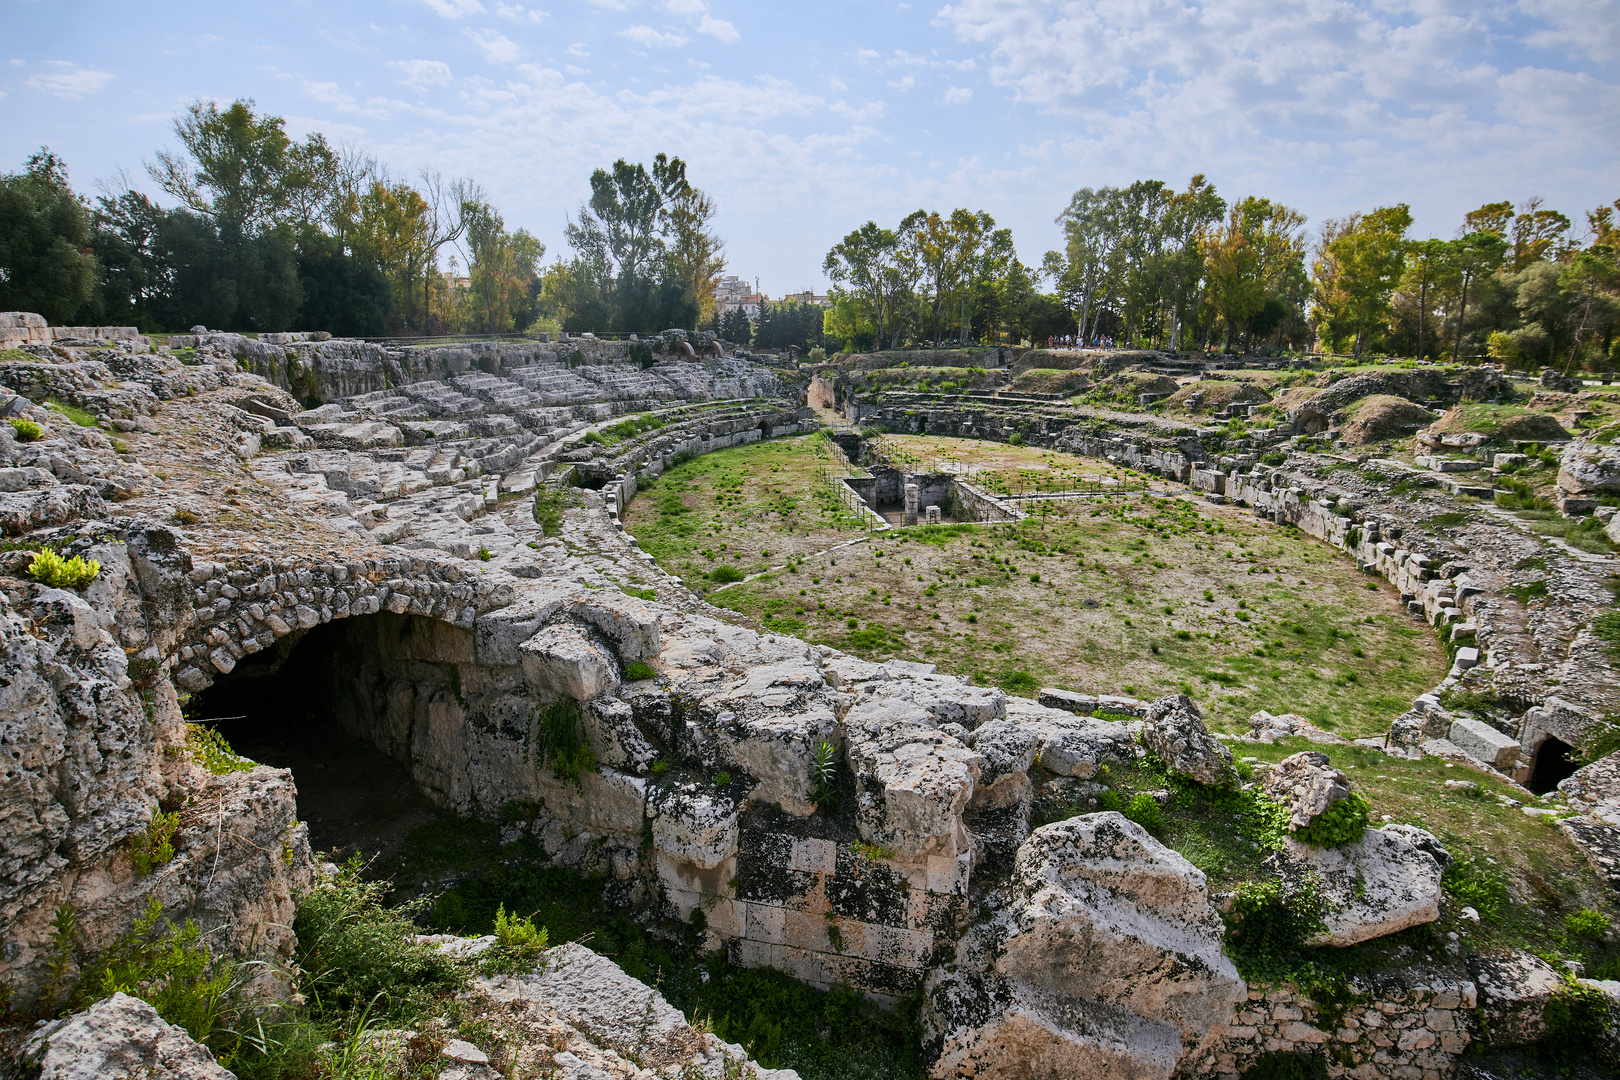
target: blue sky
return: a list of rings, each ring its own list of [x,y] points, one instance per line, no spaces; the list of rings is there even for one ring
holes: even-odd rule
[[[690,0],[507,3],[502,0],[288,3],[89,3],[6,0],[0,71],[0,169],[13,169],[42,144],[64,156],[81,191],[125,172],[150,190],[141,164],[173,141],[171,120],[190,100],[250,97],[299,135],[315,130],[362,145],[407,178],[426,166],[480,180],[512,227],[525,226],[561,254],[565,216],[587,195],[589,171],[618,157],[647,161],[660,150],[686,158],[691,179],[717,198],[730,266],[774,294],[826,285],[819,266],[830,244],[868,218],[891,225],[912,209],[982,208],[1013,229],[1021,258],[1032,265],[1061,239],[1053,220],[1075,188],[1158,178],[1182,187],[1195,171],[1207,174],[1226,198],[1260,194],[1300,208],[1313,222],[1402,200],[1413,207],[1416,235],[1452,236],[1464,212],[1488,201],[1539,196],[1583,225],[1585,211],[1620,196],[1620,0],[1524,0],[1520,3],[1122,0],[1118,2],[748,3]]]

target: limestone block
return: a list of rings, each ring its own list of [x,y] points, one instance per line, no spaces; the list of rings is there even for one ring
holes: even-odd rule
[[[1221,948],[1222,924],[1209,900],[1205,875],[1118,813],[1106,812],[1078,817],[1038,829],[1020,850],[1014,874],[1012,899],[985,940],[995,957],[987,969],[964,963],[935,969],[925,983],[925,1021],[940,1051],[932,1075],[989,1077],[1024,1080],[1129,1077],[1168,1080],[1184,1056],[1230,1025],[1248,989]]]
[[[1469,717],[1459,717],[1452,722],[1449,734],[1450,741],[1474,758],[1487,763],[1500,770],[1510,769],[1517,763],[1521,748],[1519,742],[1483,722]]]
[[[1229,784],[1235,782],[1236,774],[1231,751],[1209,733],[1195,704],[1185,695],[1173,695],[1155,700],[1148,710],[1142,736],[1144,745],[1163,760],[1170,771],[1206,784]]]
[[[958,741],[938,730],[924,709],[909,703],[870,699],[854,706],[846,716],[847,759],[857,782],[857,823],[863,839],[894,850],[901,858],[932,854],[954,857],[968,847],[960,817],[972,796],[983,758]]]
[[[654,846],[660,855],[706,870],[716,868],[736,854],[738,839],[738,803],[710,785],[695,782],[678,784],[658,784],[648,790],[647,812],[652,821]]]
[[[549,694],[567,696],[584,702],[615,688],[619,682],[618,666],[613,657],[582,628],[569,623],[557,623],[542,629],[520,646],[524,676],[531,687]]]
[[[585,733],[597,762],[637,772],[645,772],[659,756],[658,751],[636,725],[634,711],[628,703],[615,699],[594,699],[588,703],[583,713]]]
[[[233,1080],[234,1075],[216,1062],[208,1049],[192,1040],[184,1030],[163,1020],[149,1003],[119,992],[81,1012],[44,1026],[31,1037],[24,1059],[39,1068],[31,1074],[43,1080],[105,1080],[112,1077],[141,1077],[150,1080]]]
[[[1469,961],[1470,971],[1478,987],[1479,1006],[1493,1045],[1512,1046],[1533,1043],[1546,1035],[1545,1010],[1552,997],[1562,989],[1563,981],[1559,974],[1543,960],[1527,952],[1518,951],[1506,957],[1474,956]]]
[[[1367,828],[1360,841],[1337,849],[1317,848],[1287,837],[1284,851],[1274,858],[1285,881],[1300,887],[1314,873],[1318,894],[1328,901],[1327,929],[1313,938],[1311,944],[1347,946],[1438,919],[1441,894],[1441,867],[1435,856],[1397,833]]]
[[[1351,796],[1350,785],[1343,772],[1330,767],[1328,755],[1315,751],[1308,751],[1289,756],[1268,771],[1263,780],[1263,789],[1268,796],[1280,803],[1290,812],[1290,828],[1297,830],[1307,826],[1335,803]]]
[[[975,809],[994,809],[1027,805],[1032,793],[1028,772],[1033,765],[1043,740],[1038,734],[1025,727],[1003,720],[996,720],[982,725],[968,734],[965,742],[983,758],[971,805]]]
[[[1128,760],[1135,756],[1136,749],[1129,729],[1121,723],[1074,715],[1060,708],[1048,708],[1017,698],[1010,698],[1007,707],[1007,721],[1036,734],[1040,740],[1036,758],[1040,766],[1058,775],[1088,778],[1095,775],[1098,765],[1107,760]]]

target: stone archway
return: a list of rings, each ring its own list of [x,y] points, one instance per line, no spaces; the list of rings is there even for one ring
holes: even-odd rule
[[[297,786],[300,818],[309,823],[313,847],[346,855],[360,849],[371,855],[392,850],[410,830],[429,821],[441,809],[465,808],[471,804],[467,708],[463,678],[480,692],[489,691],[489,673],[473,664],[473,633],[428,617],[384,612],[351,617],[288,633],[270,647],[248,656],[191,699],[187,711],[192,718],[218,730],[238,753],[267,765],[291,769]]]
[[[1538,744],[1533,754],[1529,778],[1526,782],[1526,788],[1537,794],[1543,794],[1555,790],[1559,782],[1573,774],[1579,764],[1574,759],[1574,748],[1559,738],[1549,735]]]

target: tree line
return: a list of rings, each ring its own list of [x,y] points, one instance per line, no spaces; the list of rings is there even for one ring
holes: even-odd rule
[[[1055,221],[1064,228],[1064,248],[1046,253],[1038,269],[1019,261],[1010,233],[983,211],[913,212],[891,230],[870,221],[841,239],[826,255],[823,268],[835,284],[824,330],[846,350],[1017,342],[1256,352],[1307,350],[1460,359],[1490,358],[1514,366],[1605,367],[1620,361],[1620,244],[1615,221],[1620,202],[1588,212],[1585,238],[1574,238],[1571,219],[1536,200],[1492,203],[1467,214],[1455,240],[1412,239],[1410,208],[1403,203],[1326,221],[1313,237],[1302,212],[1256,195],[1228,203],[1201,174],[1180,191],[1157,179],[1077,191]]]
[[[73,191],[65,163],[47,148],[31,156],[19,172],[0,175],[0,309],[37,311],[55,324],[133,324],[150,331],[183,330],[195,324],[241,331],[316,329],[357,336],[511,332],[537,328],[642,332],[696,325],[711,310],[724,247],[711,230],[713,201],[687,181],[682,160],[659,155],[651,172],[622,160],[591,175],[592,199],[567,226],[574,257],[544,268],[545,245],[524,229],[510,230],[482,188],[471,178],[448,179],[431,169],[408,181],[356,146],[335,146],[319,133],[294,142],[280,117],[260,114],[250,99],[221,109],[213,102],[195,102],[173,124],[180,149],[159,151],[146,170],[170,204],[160,205],[122,174],[93,200]]]

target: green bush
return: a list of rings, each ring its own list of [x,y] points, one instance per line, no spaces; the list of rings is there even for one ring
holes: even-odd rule
[[[745,580],[747,575],[737,567],[730,565],[720,565],[711,570],[708,575],[715,583],[733,583]]]
[[[27,570],[28,574],[49,587],[79,589],[95,580],[99,574],[100,564],[95,560],[86,560],[80,555],[65,560],[55,551],[49,548],[43,548],[34,554],[33,560]]]
[[[1016,446],[1022,446],[1024,442],[1022,435],[1016,432],[1009,436],[1008,441],[1009,445]]]
[[[1277,467],[1283,465],[1287,460],[1287,454],[1280,451],[1272,451],[1261,456],[1260,460],[1262,464],[1272,467]]]
[[[206,1041],[220,1021],[235,983],[235,967],[227,961],[216,962],[201,941],[201,933],[190,919],[177,928],[172,925],[159,929],[164,916],[161,903],[154,897],[149,897],[142,915],[104,953],[83,965],[69,1007],[80,1010],[93,1002],[120,992],[146,1000],[165,1020],[186,1030],[193,1039]]]
[[[236,754],[228,742],[217,730],[198,723],[188,723],[186,744],[182,752],[194,762],[215,776],[222,776],[235,772],[250,771],[256,767],[256,762]]]
[[[830,812],[836,810],[838,801],[837,781],[838,751],[830,742],[823,740],[819,745],[811,762],[810,777],[812,789],[811,800],[818,810],[825,809]]]
[[[656,677],[657,672],[652,666],[640,661],[631,661],[625,665],[625,680],[630,681],[642,681]]]
[[[1370,818],[1370,805],[1360,793],[1353,794],[1332,804],[1307,825],[1294,831],[1294,837],[1315,847],[1336,848],[1360,841]]]
[[[1230,913],[1223,917],[1227,927],[1225,938],[1228,953],[1242,976],[1250,981],[1277,982],[1294,978],[1309,965],[1305,941],[1326,929],[1327,902],[1311,887],[1289,892],[1279,880],[1272,879],[1240,886],[1235,892]]]
[[[1442,888],[1457,905],[1473,907],[1485,924],[1499,923],[1508,912],[1509,901],[1508,880],[1506,873],[1496,868],[1478,854],[1457,855],[1442,876]]]
[[[160,808],[155,810],[145,831],[132,837],[128,850],[136,875],[143,877],[149,875],[159,866],[169,861],[175,853],[172,840],[178,826],[179,812],[163,813]]]
[[[1609,919],[1600,912],[1590,909],[1583,909],[1565,917],[1564,924],[1566,932],[1572,937],[1594,939],[1600,938],[1609,929]]]
[[[577,786],[581,785],[581,775],[596,768],[596,760],[583,731],[583,723],[579,701],[564,697],[536,711],[535,734],[532,746],[540,764],[551,764],[555,777],[572,781]]]
[[[548,949],[549,935],[546,927],[537,927],[531,917],[514,915],[508,916],[502,903],[498,908],[494,926],[495,944],[483,955],[480,967],[488,974],[515,974],[531,970],[537,959]]]
[[[1124,817],[1138,824],[1151,833],[1162,832],[1164,822],[1160,805],[1154,796],[1146,792],[1139,792],[1133,796],[1129,804],[1124,811]]]
[[[34,421],[21,417],[14,417],[9,419],[17,440],[21,442],[30,442],[38,440],[43,435],[43,429]]]
[[[304,989],[316,1014],[335,1015],[370,1006],[374,1016],[406,1019],[418,1012],[425,996],[459,989],[466,979],[454,962],[432,947],[414,940],[419,930],[414,919],[426,902],[414,901],[390,908],[382,906],[390,883],[362,881],[360,875],[363,865],[357,855],[332,878],[321,881],[299,906],[293,926],[298,942],[296,959],[305,976]]]

